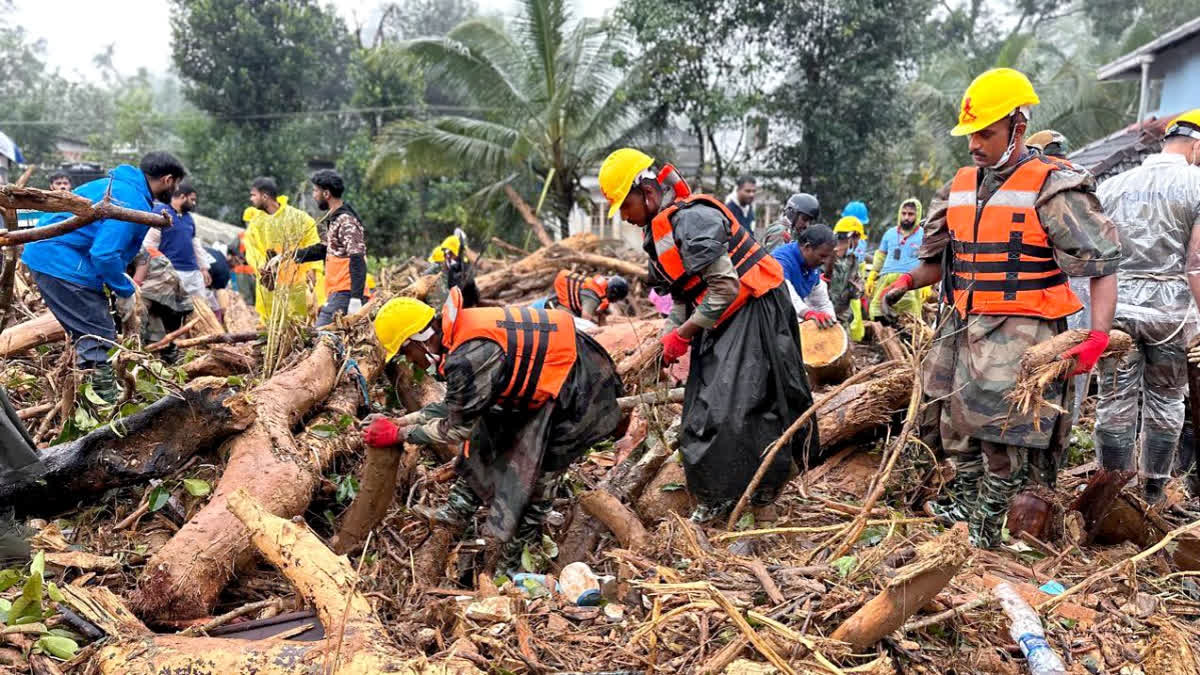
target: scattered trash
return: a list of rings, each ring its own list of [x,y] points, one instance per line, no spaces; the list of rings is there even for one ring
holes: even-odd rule
[[[1050,595],[1060,595],[1067,589],[1059,582],[1055,580],[1051,580],[1039,587],[1039,590]]]
[[[509,597],[501,596],[495,596],[475,601],[468,605],[465,614],[467,618],[476,621],[491,623],[505,623],[511,621],[513,617],[512,606],[512,601]]]
[[[1010,584],[1003,582],[993,587],[993,592],[1011,621],[1010,634],[1019,646],[1026,658],[1030,675],[1065,675],[1067,671],[1061,659],[1046,641],[1044,630],[1039,616]]]
[[[601,586],[603,581],[601,577],[597,576],[585,562],[574,562],[564,567],[560,573],[558,586],[561,593],[577,606],[598,606],[602,600]]]

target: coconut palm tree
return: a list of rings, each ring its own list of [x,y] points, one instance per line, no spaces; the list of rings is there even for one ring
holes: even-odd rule
[[[566,233],[567,218],[573,205],[585,200],[587,193],[580,180],[599,165],[605,154],[641,127],[626,99],[623,74],[612,63],[622,39],[596,21],[572,18],[563,0],[523,0],[518,16],[506,25],[495,19],[471,19],[460,24],[444,38],[417,39],[404,44],[404,49],[426,68],[426,75],[455,93],[461,106],[429,120],[398,122],[386,128],[380,136],[373,173],[375,179],[385,183],[419,175],[469,172],[486,180],[478,196],[486,198],[504,194],[529,221],[534,220],[521,194],[534,198],[545,189],[545,214]]]

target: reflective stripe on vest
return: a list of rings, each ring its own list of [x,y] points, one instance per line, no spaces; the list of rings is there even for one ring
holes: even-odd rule
[[[1049,319],[1061,318],[1079,310],[1083,306],[1070,289],[1067,278],[1054,259],[1054,251],[1035,208],[1038,195],[1047,177],[1062,166],[1034,156],[1021,164],[979,211],[976,201],[978,173],[976,168],[961,168],[953,179],[947,210],[947,223],[951,234],[952,274],[950,280],[955,307],[964,318],[967,314],[1034,316]]]
[[[596,312],[604,312],[610,306],[607,297],[607,278],[600,276],[591,277],[567,270],[561,270],[556,277],[554,285],[559,307],[568,308],[574,315],[582,316],[582,291],[587,290],[595,294],[600,302]]]
[[[782,267],[755,239],[751,233],[740,225],[737,219],[723,203],[707,194],[693,194],[687,198],[676,202],[664,209],[651,221],[651,233],[654,240],[655,259],[650,262],[664,278],[670,281],[669,290],[676,301],[694,305],[701,302],[707,291],[706,284],[698,274],[686,272],[681,255],[675,244],[674,229],[670,219],[678,211],[700,202],[719,210],[729,223],[730,232],[726,248],[740,281],[739,294],[718,320],[717,326],[729,318],[751,297],[760,297],[783,282]]]
[[[535,410],[558,396],[576,360],[575,320],[564,311],[518,307],[482,308],[455,308],[456,318],[451,324],[443,315],[443,341],[449,352],[447,358],[462,344],[472,339],[487,339],[499,345],[505,352],[505,386],[495,405],[516,410]]]

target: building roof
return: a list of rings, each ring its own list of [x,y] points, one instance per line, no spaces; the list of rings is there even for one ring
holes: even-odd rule
[[[1071,162],[1088,170],[1100,181],[1106,178],[1139,165],[1146,156],[1160,151],[1162,139],[1167,127],[1178,115],[1172,115],[1164,118],[1150,118],[1142,124],[1135,123],[1103,138],[1082,147],[1067,156]]]
[[[1100,81],[1139,77],[1141,64],[1145,57],[1151,57],[1169,49],[1195,35],[1200,34],[1200,17],[1196,17],[1173,30],[1099,68],[1096,75]]]

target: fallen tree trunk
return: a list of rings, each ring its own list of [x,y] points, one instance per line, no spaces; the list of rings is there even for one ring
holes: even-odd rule
[[[181,369],[190,378],[205,376],[225,377],[251,372],[256,364],[255,360],[248,346],[225,346],[217,345],[200,357],[183,365]]]
[[[242,487],[274,513],[286,517],[298,516],[307,508],[323,467],[337,450],[358,434],[335,434],[319,439],[319,449],[331,454],[324,457],[298,442],[291,431],[307,412],[328,397],[341,377],[341,349],[332,336],[322,338],[306,358],[289,370],[278,373],[251,393],[259,412],[256,421],[229,444],[229,461],[210,502],[162,547],[146,565],[132,598],[133,607],[141,616],[160,620],[193,618],[208,613],[233,571],[230,563],[249,547],[249,533],[225,510],[230,495]],[[352,339],[353,353],[364,373],[383,360],[369,325],[359,325]]]
[[[533,231],[535,235],[544,247],[552,246],[554,242],[545,228],[544,224],[529,205],[511,185],[505,184],[502,188],[510,202]]]
[[[582,494],[579,498],[580,505],[584,511],[599,521],[615,535],[623,548],[636,552],[644,549],[649,541],[649,535],[636,514],[613,495],[603,490],[594,490]]]
[[[903,361],[908,358],[904,347],[896,330],[877,321],[864,321],[864,327],[883,351],[886,360],[898,360]]]
[[[153,635],[138,631],[131,637],[117,635],[97,651],[93,663],[100,673],[154,675],[161,673],[257,673],[261,675],[282,675],[301,671],[337,675],[367,675],[376,673],[443,674],[448,675],[480,672],[470,662],[454,658],[434,663],[423,655],[408,657],[393,646],[385,626],[380,622],[366,597],[358,590],[360,579],[348,559],[334,554],[306,527],[272,515],[266,506],[252,498],[245,490],[237,490],[225,500],[237,524],[247,532],[254,546],[288,578],[308,604],[313,606],[328,638],[311,642],[299,642],[276,638],[253,640]]]
[[[891,372],[881,377],[850,386],[822,406],[817,416],[819,437],[823,454],[827,455],[843,444],[890,421],[895,413],[903,409],[912,386],[913,371],[905,366],[899,366]]]
[[[0,234],[0,246],[12,246],[51,238],[74,231],[98,220],[112,219],[164,229],[171,226],[170,218],[164,212],[156,213],[126,208],[112,204],[109,193],[99,202],[93,204],[87,199],[71,192],[43,190],[12,185],[0,186],[0,208],[12,210],[29,209],[46,212],[71,212],[75,216],[45,227],[34,227]]]
[[[885,589],[857,611],[834,631],[830,638],[848,643],[856,650],[866,649],[903,625],[906,619],[931,601],[953,578],[970,557],[970,547],[965,523],[960,523],[934,540],[921,545],[918,550],[918,560],[898,570]]]
[[[235,344],[254,341],[264,336],[256,331],[249,331],[247,332],[214,334],[177,340],[174,342],[178,348],[187,348],[206,345],[217,344]]]
[[[215,293],[223,314],[222,320],[227,331],[234,334],[240,333],[253,332],[257,330],[259,322],[258,316],[255,310],[247,304],[239,294],[229,289],[220,289]]]
[[[27,515],[51,515],[72,506],[81,499],[99,495],[110,489],[143,482],[168,475],[178,469],[195,454],[213,448],[228,436],[249,427],[255,418],[254,406],[245,396],[235,394],[223,384],[219,386],[200,386],[183,390],[183,397],[165,397],[114,426],[102,427],[77,440],[48,448],[40,456],[49,471],[41,478],[0,484],[0,506]]]
[[[66,337],[64,328],[50,312],[45,312],[34,318],[6,329],[0,335],[0,357],[7,357],[46,343],[62,340]]]

